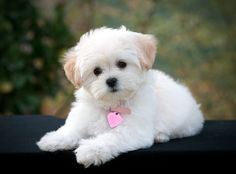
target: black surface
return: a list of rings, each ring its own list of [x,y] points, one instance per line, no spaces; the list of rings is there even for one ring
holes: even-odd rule
[[[94,170],[101,170],[114,168],[118,169],[131,168],[167,168],[173,166],[180,168],[186,168],[183,166],[211,166],[215,168],[221,168],[229,169],[236,161],[236,121],[206,121],[203,131],[200,134],[193,137],[171,140],[170,142],[161,144],[154,144],[151,148],[139,150],[123,154],[111,161],[99,167],[91,167],[85,171]],[[52,153],[48,152],[42,152],[35,144],[46,132],[57,129],[60,126],[64,124],[64,120],[49,116],[2,116],[0,119],[0,164],[2,167],[11,165],[23,168],[27,168],[27,166],[36,166],[41,168],[48,167],[52,168],[55,170],[63,168],[73,168],[77,170],[84,170],[83,166],[77,164],[73,152],[69,151],[57,152]]]

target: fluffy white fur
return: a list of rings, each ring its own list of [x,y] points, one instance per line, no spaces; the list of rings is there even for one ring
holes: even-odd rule
[[[37,144],[39,148],[45,151],[51,151],[71,149],[75,149],[75,153],[77,161],[87,167],[91,165],[99,165],[108,161],[117,156],[121,153],[138,149],[150,147],[155,142],[166,142],[173,138],[178,138],[190,136],[197,134],[201,129],[203,125],[203,117],[198,105],[187,88],[183,85],[177,82],[162,72],[150,69],[154,61],[156,52],[156,41],[154,36],[129,31],[124,27],[117,29],[103,28],[93,30],[83,35],[77,45],[68,51],[65,57],[64,69],[68,78],[77,88],[75,94],[76,100],[73,105],[64,125],[57,130],[47,133]],[[124,121],[115,128],[110,128],[106,117],[110,108],[119,106],[127,107],[132,111],[131,115],[123,114]],[[117,78],[116,92],[112,92],[106,83],[107,78]],[[124,68],[116,67],[119,61],[125,62],[128,65]],[[102,73],[98,75],[94,75],[94,69],[98,67],[101,69]]]

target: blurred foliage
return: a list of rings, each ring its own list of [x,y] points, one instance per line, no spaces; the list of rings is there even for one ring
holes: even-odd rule
[[[40,16],[37,10],[32,3],[32,1],[24,0],[16,0],[12,1],[6,0],[2,0],[0,3],[0,31],[1,35],[0,50],[0,114],[36,114],[40,113],[41,102],[45,96],[55,96],[60,88],[59,82],[60,82],[58,69],[62,68],[58,59],[58,58],[63,49],[69,45],[72,41],[72,37],[63,20],[64,15],[63,4],[57,4],[55,11],[55,16],[52,20],[48,20]]]
[[[35,1],[36,8],[28,2],[21,0],[8,2],[4,0],[0,6],[0,19],[1,23],[0,30],[2,34],[0,50],[1,61],[0,76],[1,113],[34,113],[53,114],[64,118],[70,107],[73,88],[65,79],[63,75],[58,75],[60,69],[59,56],[65,47],[69,47],[73,42],[71,36],[78,41],[79,37],[85,32],[92,28],[103,26],[116,27],[123,25],[134,31],[153,34],[159,39],[157,58],[154,67],[164,71],[188,86],[200,104],[206,119],[236,119],[236,82],[235,78],[236,70],[236,63],[235,59],[236,53],[236,15],[235,11],[236,1],[214,0],[176,0],[172,1],[156,0],[72,0],[47,0]],[[53,93],[58,95],[50,98]],[[57,112],[50,112],[56,108]]]

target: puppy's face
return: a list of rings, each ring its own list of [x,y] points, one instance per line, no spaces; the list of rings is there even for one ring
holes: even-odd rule
[[[155,59],[156,47],[156,42],[153,36],[128,31],[124,28],[118,29],[100,28],[85,34],[81,38],[79,43],[75,47],[68,51],[65,57],[65,62],[64,69],[69,80],[78,88],[82,86],[97,100],[110,103],[128,99],[131,96],[141,87],[145,80],[146,71],[151,67]]]

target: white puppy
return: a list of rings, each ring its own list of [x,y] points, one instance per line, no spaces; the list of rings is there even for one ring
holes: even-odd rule
[[[75,149],[77,161],[87,167],[91,165],[99,165],[108,161],[117,156],[121,153],[138,149],[150,147],[155,142],[166,142],[173,138],[178,138],[190,136],[197,134],[203,126],[203,117],[198,105],[187,88],[181,84],[177,83],[171,78],[162,72],[150,69],[154,63],[156,51],[156,39],[151,35],[143,34],[130,31],[123,27],[117,29],[103,28],[93,30],[83,35],[78,44],[66,53],[64,68],[67,77],[77,88],[75,94],[76,100],[73,105],[64,125],[57,130],[47,133],[37,144],[41,150],[51,151],[71,149]]]

